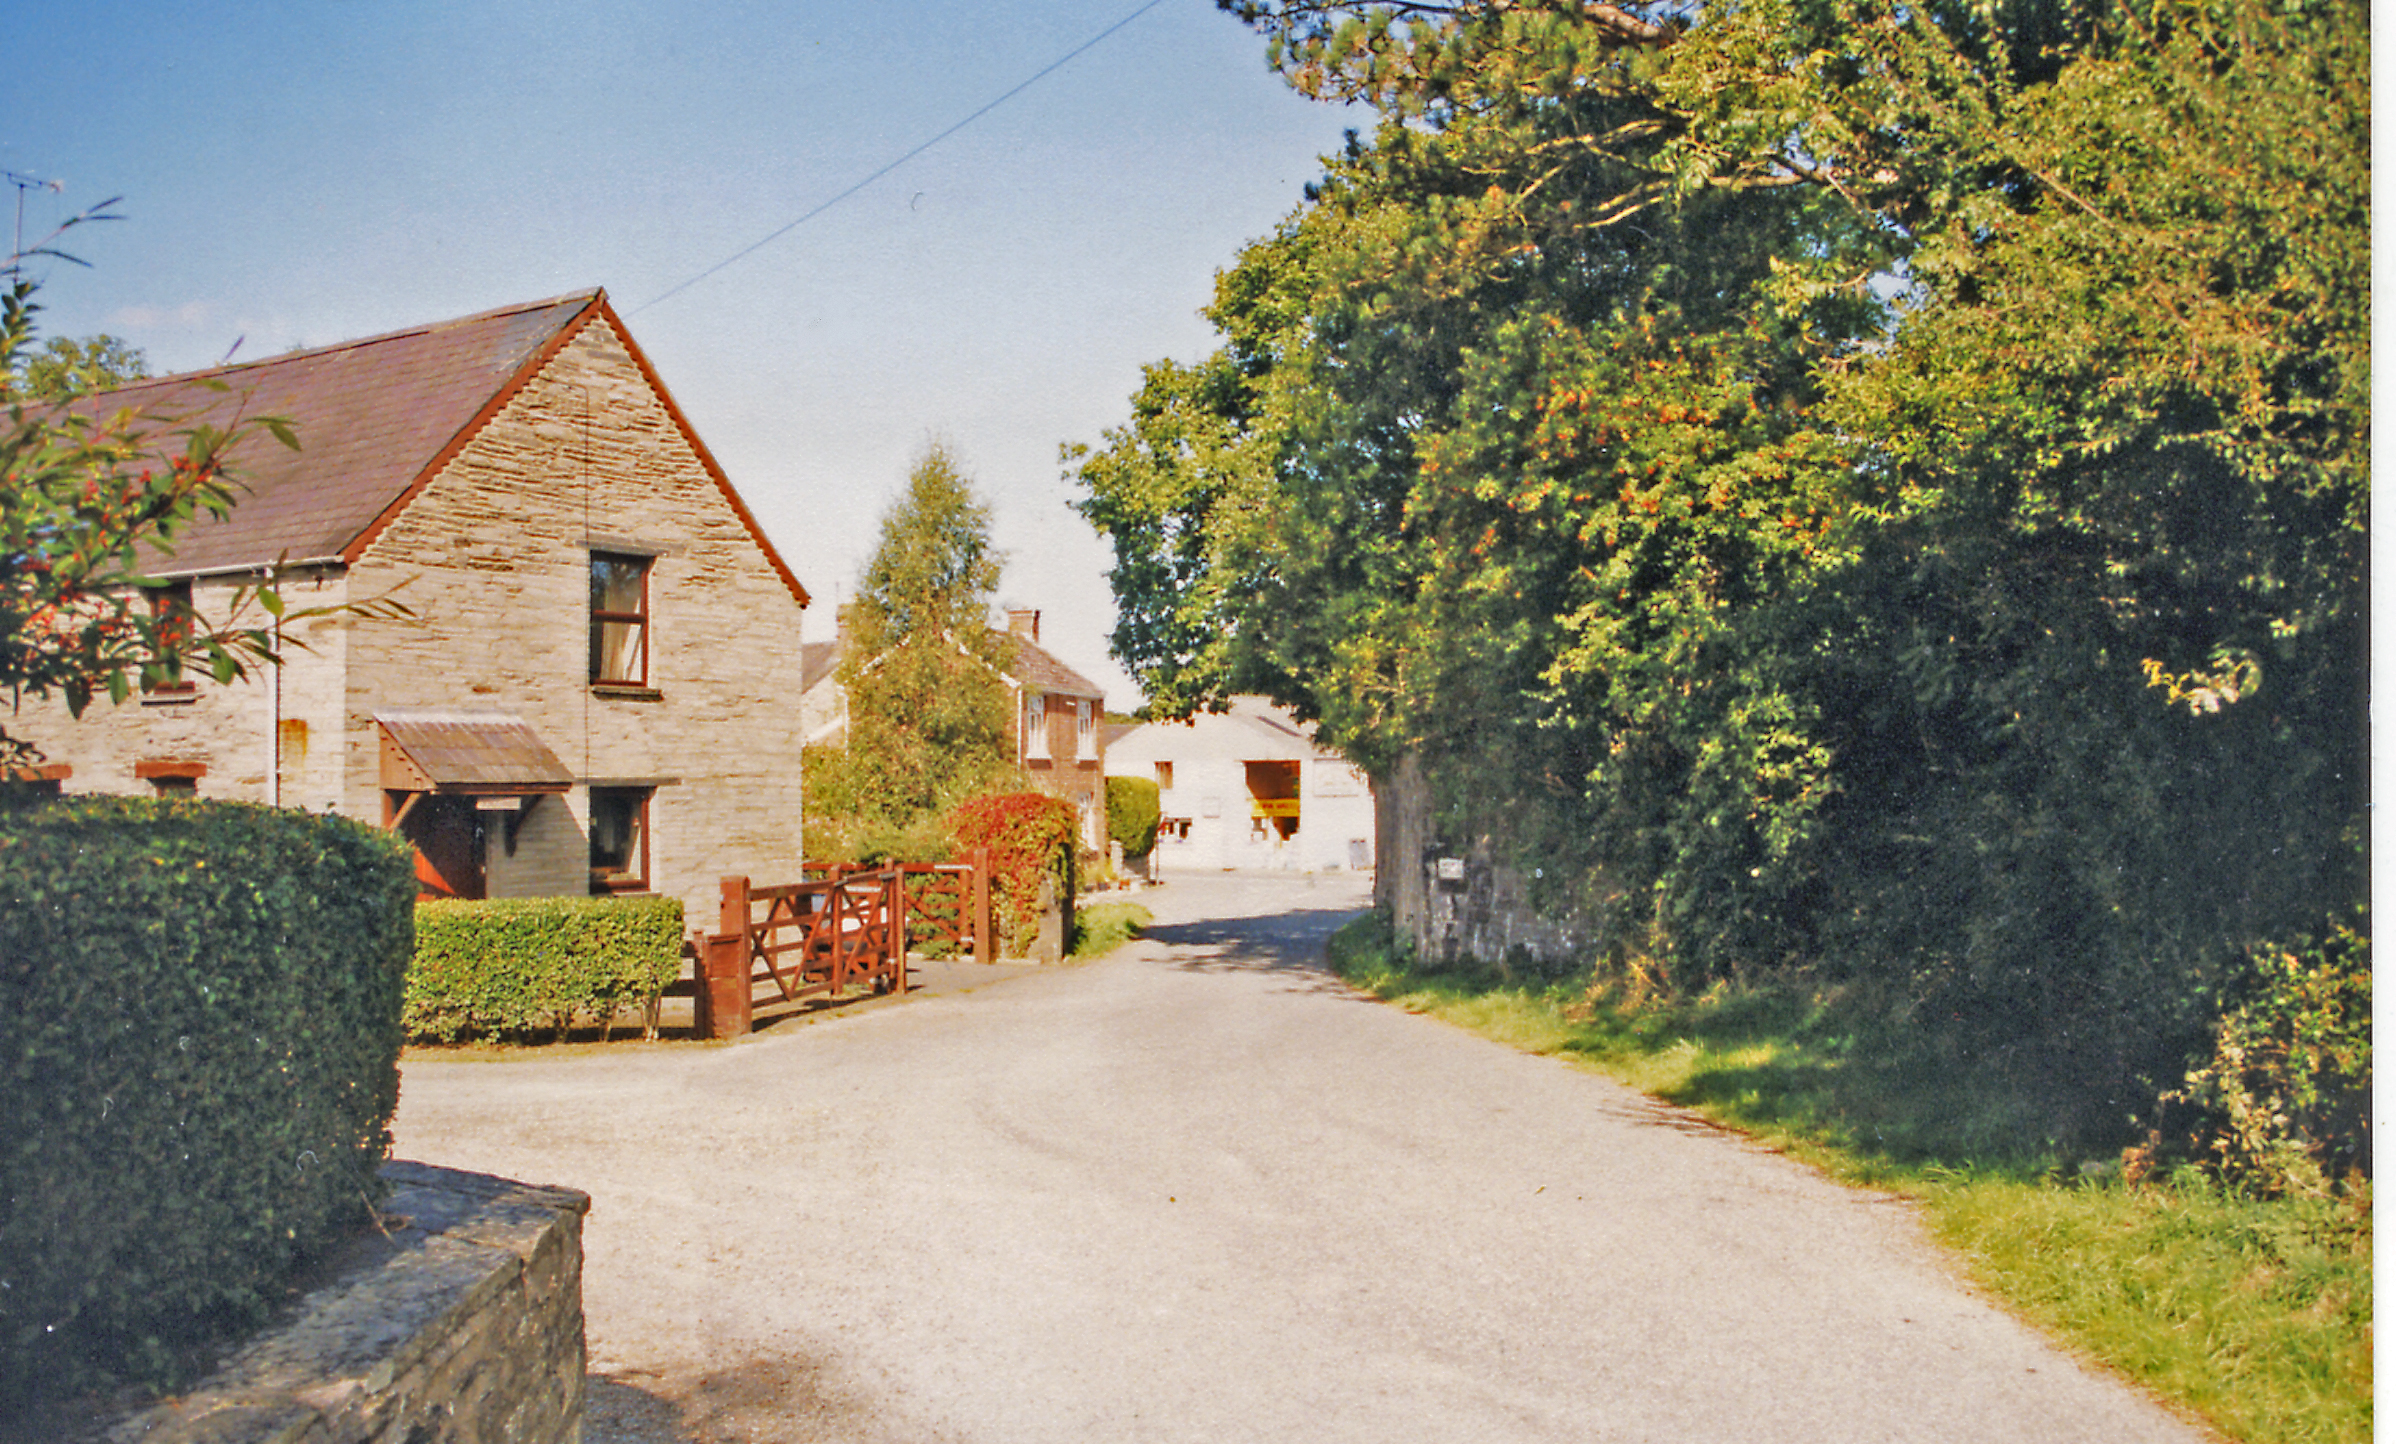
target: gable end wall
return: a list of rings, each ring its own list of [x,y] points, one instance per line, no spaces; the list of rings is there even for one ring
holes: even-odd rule
[[[683,898],[691,922],[713,924],[718,877],[733,872],[794,881],[802,854],[800,798],[801,607],[604,317],[586,327],[511,399],[359,556],[351,574],[353,596],[395,588],[417,617],[357,626],[348,678],[347,810],[379,818],[379,755],[372,713],[390,707],[484,707],[523,715],[579,780],[568,797],[541,802],[525,822],[512,858],[494,837],[488,851],[493,896],[581,893],[587,886],[588,782],[664,778],[652,806],[652,886]],[[601,696],[588,685],[588,558],[592,539],[651,550],[649,699]]]

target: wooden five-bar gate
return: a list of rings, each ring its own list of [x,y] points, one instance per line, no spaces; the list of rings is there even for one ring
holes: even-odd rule
[[[907,992],[909,949],[944,942],[953,954],[991,963],[996,957],[987,850],[979,848],[965,864],[806,864],[802,870],[819,876],[791,884],[759,886],[743,875],[722,878],[718,926],[692,932],[687,951],[693,958],[697,1033],[704,1037],[729,1038],[751,1032],[758,1009],[818,998],[836,1000],[861,987],[877,994]]]

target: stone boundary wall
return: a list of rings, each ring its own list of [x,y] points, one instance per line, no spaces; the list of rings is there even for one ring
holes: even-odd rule
[[[586,1364],[580,1278],[582,1220],[591,1200],[578,1190],[529,1186],[497,1178],[395,1160],[382,1170],[395,1187],[383,1211],[391,1233],[351,1245],[277,1326],[247,1344],[192,1390],[118,1420],[85,1437],[114,1444],[579,1444]]]
[[[1375,904],[1387,910],[1397,936],[1411,941],[1419,958],[1451,965],[1468,960],[1493,964],[1525,964],[1549,970],[1588,963],[1603,940],[1587,919],[1544,916],[1530,905],[1526,878],[1494,860],[1492,838],[1444,836],[1432,804],[1430,790],[1417,758],[1409,754],[1390,777],[1374,784],[1379,867],[1375,878]]]

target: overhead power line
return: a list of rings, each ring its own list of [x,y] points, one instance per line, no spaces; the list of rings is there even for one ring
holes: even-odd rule
[[[957,122],[788,223],[636,307],[631,314],[638,314],[718,273],[844,201],[983,117],[1161,4],[1165,0],[1148,0],[1142,5],[1072,49],[1021,82]]]

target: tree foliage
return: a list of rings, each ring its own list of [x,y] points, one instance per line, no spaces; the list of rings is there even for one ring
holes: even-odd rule
[[[2368,482],[2367,17],[2352,0],[2138,0],[1990,7],[1762,3],[1639,13],[1569,0],[1391,4],[1234,0],[1300,90],[1376,109],[1299,211],[1219,276],[1214,356],[1150,368],[1129,423],[1074,460],[1082,513],[1115,541],[1116,652],[1163,712],[1263,690],[1321,722],[1323,737],[1378,773],[1421,755],[1457,835],[1494,834],[1561,904],[1591,909],[1691,985],[1750,969],[1816,969],[1928,1046],[2051,1089],[2060,1130],[2117,1128],[2204,1036],[2255,944],[2316,934],[2362,897],[2364,524]]]
[[[150,376],[145,353],[120,338],[103,333],[80,339],[54,336],[12,357],[8,390],[56,401],[111,390]]]
[[[841,860],[931,856],[945,836],[939,816],[964,799],[1016,781],[1004,637],[986,624],[1004,558],[990,541],[990,512],[946,448],[935,445],[916,463],[903,493],[882,519],[878,547],[863,573],[856,599],[843,611],[838,679],[847,699],[848,731],[842,745],[812,749],[807,766],[807,806],[816,857]]]
[[[175,537],[201,516],[225,516],[238,496],[231,455],[253,433],[264,431],[289,447],[299,444],[288,425],[278,418],[240,415],[224,426],[74,400],[140,362],[109,341],[37,345],[35,283],[15,278],[0,295],[0,683],[12,700],[60,696],[77,717],[99,696],[121,703],[138,688],[177,681],[190,668],[227,682],[278,659],[273,619],[286,615],[271,585],[241,590],[223,615],[201,616],[159,584],[145,550],[171,558]],[[0,764],[31,754],[30,748],[0,732]]]

